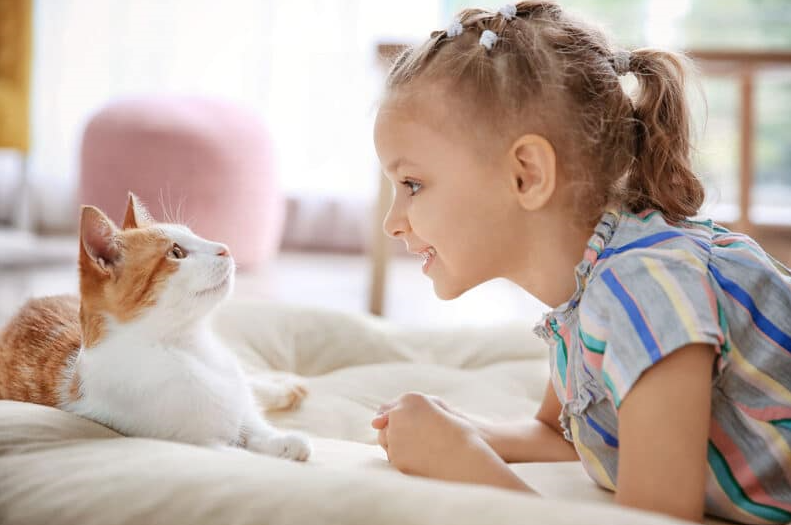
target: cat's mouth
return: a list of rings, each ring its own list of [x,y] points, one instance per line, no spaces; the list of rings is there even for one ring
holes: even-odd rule
[[[196,295],[201,297],[205,296],[210,295],[224,291],[230,284],[231,276],[233,272],[231,271],[225,276],[221,282],[216,285],[198,292],[197,291]]]

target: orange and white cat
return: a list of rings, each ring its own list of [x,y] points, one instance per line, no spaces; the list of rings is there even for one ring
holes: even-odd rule
[[[62,296],[30,300],[0,335],[0,398],[55,406],[96,421],[129,436],[157,438],[215,447],[242,446],[254,452],[305,461],[312,450],[308,439],[300,433],[280,431],[264,420],[237,358],[214,337],[206,320],[210,311],[228,295],[233,285],[235,266],[227,246],[198,237],[182,225],[156,223],[134,195],[130,194],[123,228],[119,230],[107,216],[93,206],[81,208],[79,260],[80,298]],[[306,393],[298,387],[294,394],[298,399]]]

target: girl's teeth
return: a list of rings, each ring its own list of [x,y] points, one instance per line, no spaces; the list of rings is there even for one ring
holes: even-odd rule
[[[424,262],[428,260],[432,257],[436,255],[436,250],[433,248],[428,248],[428,249],[420,253],[421,257],[422,257]]]

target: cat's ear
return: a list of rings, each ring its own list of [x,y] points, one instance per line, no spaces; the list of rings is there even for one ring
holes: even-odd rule
[[[155,222],[148,210],[134,193],[129,192],[128,197],[128,202],[122,229],[138,228],[142,228],[152,224]]]
[[[109,268],[118,262],[121,254],[117,238],[118,230],[114,223],[99,209],[92,206],[83,206],[81,211],[80,230],[80,265],[84,268],[88,265],[95,267],[105,274],[109,273]]]

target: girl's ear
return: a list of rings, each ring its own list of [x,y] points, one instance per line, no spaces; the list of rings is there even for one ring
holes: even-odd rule
[[[145,227],[154,223],[155,222],[149,212],[134,193],[130,192],[129,191],[127,207],[123,224],[122,229],[139,228]]]
[[[116,264],[120,258],[121,253],[117,240],[117,228],[105,214],[93,206],[83,206],[81,211],[80,230],[80,269],[94,268],[103,274],[109,274],[109,268]]]
[[[529,134],[520,137],[516,140],[509,151],[509,164],[511,168],[511,189],[515,194],[521,207],[528,211],[535,211],[543,207],[551,199],[556,187],[556,158],[553,146],[541,135]]]

